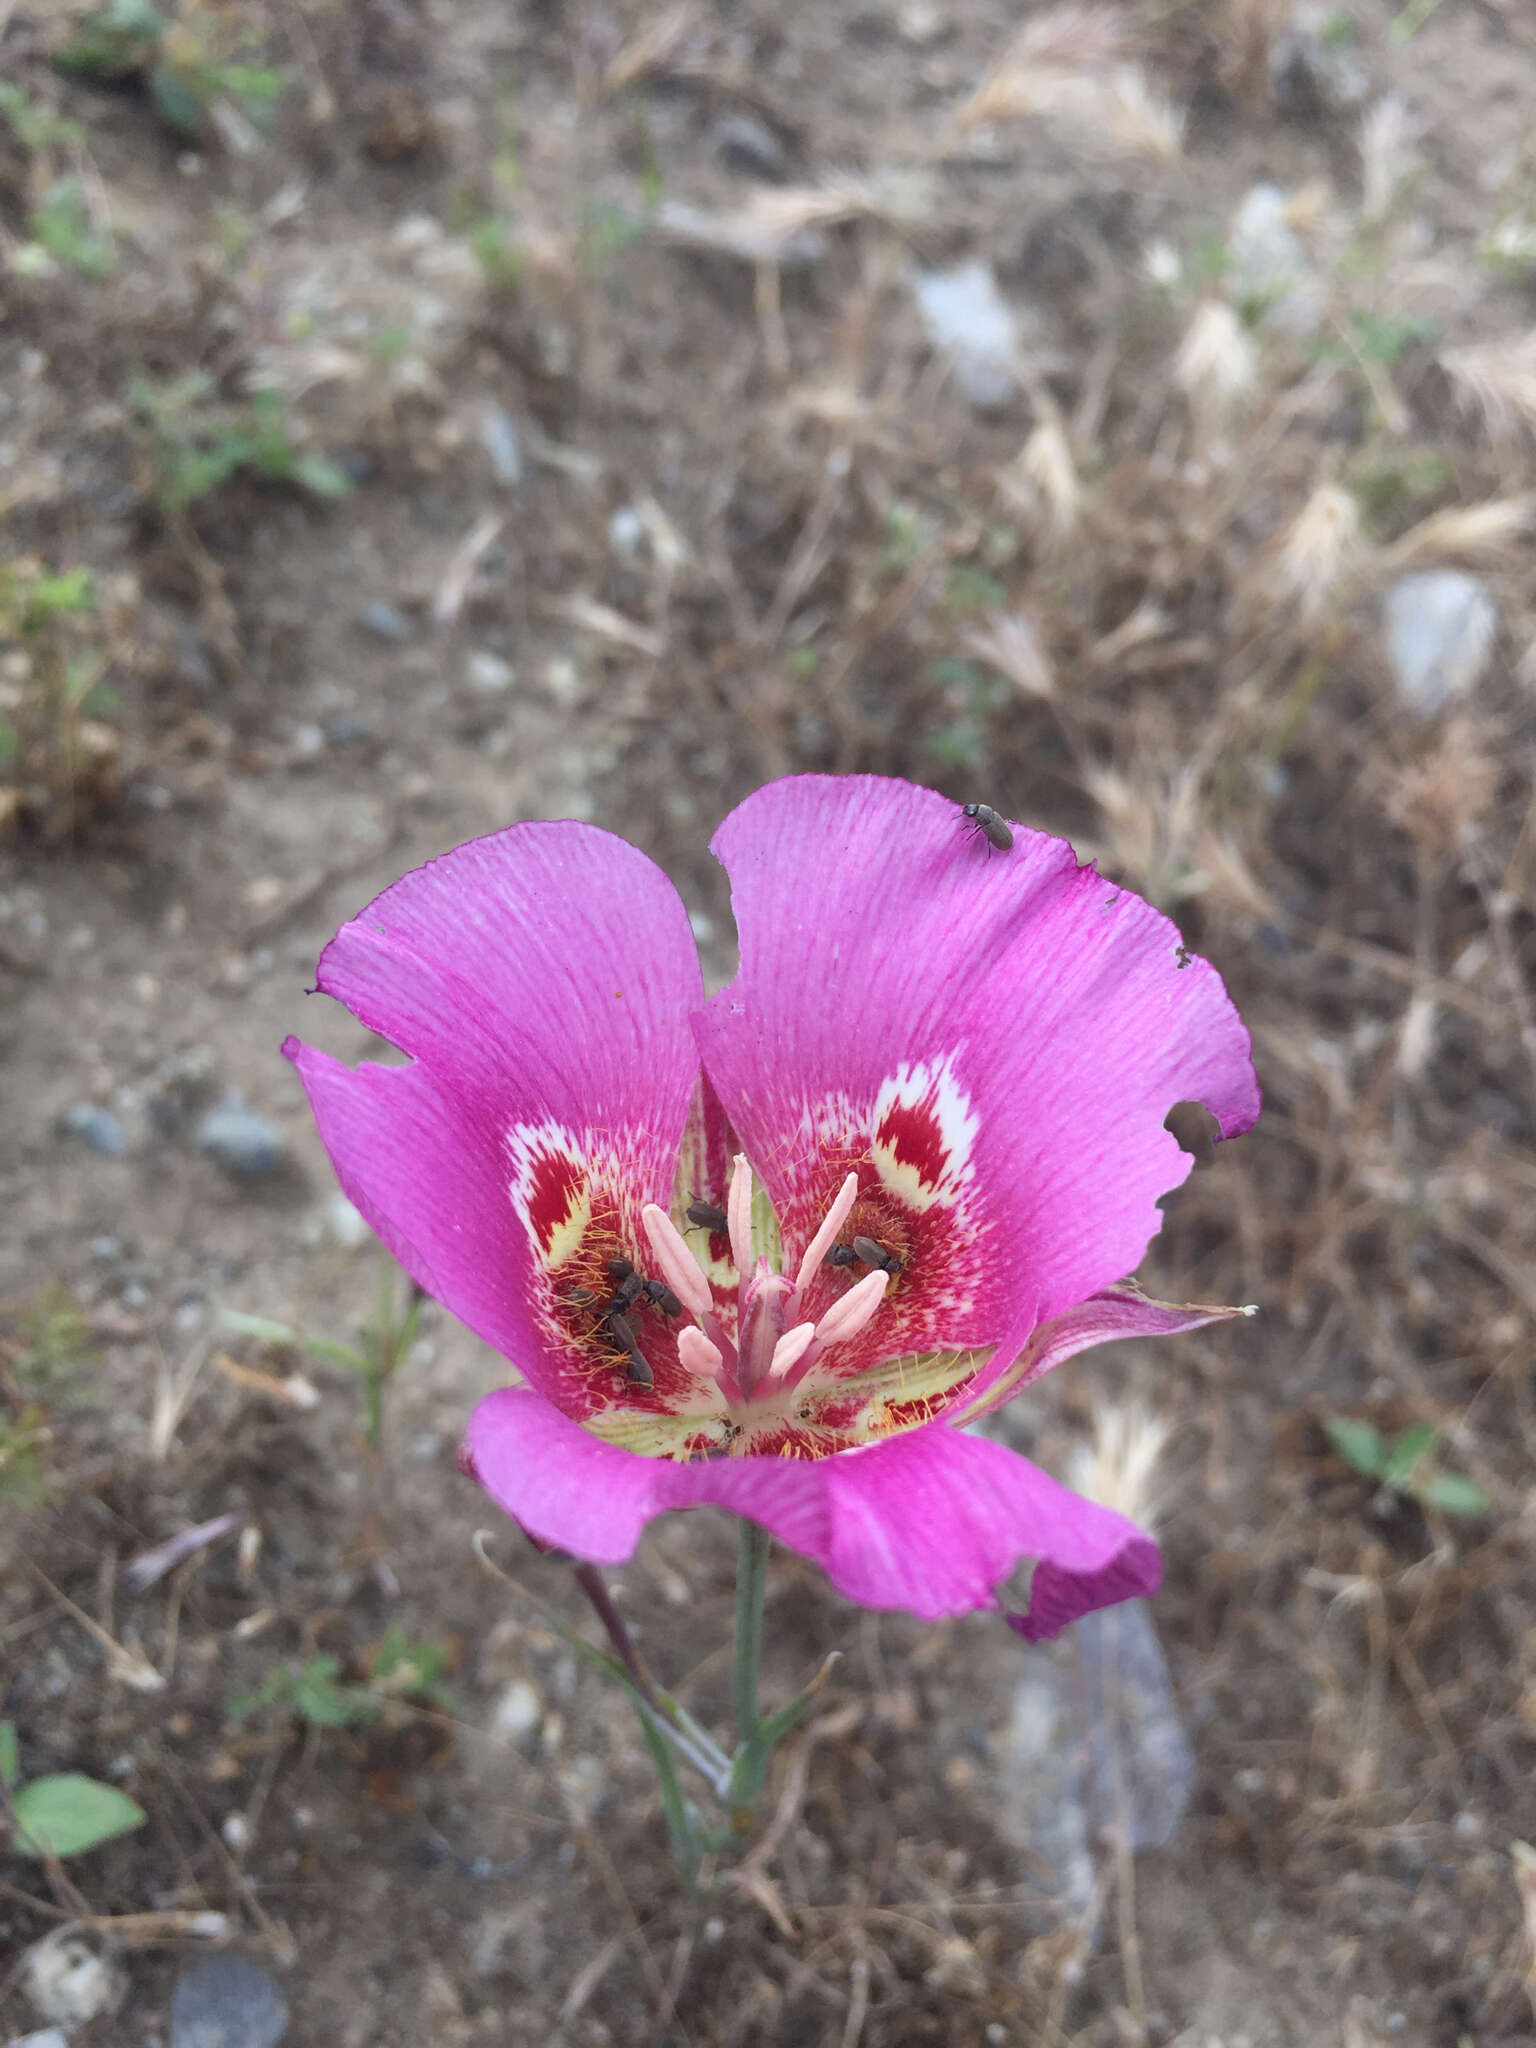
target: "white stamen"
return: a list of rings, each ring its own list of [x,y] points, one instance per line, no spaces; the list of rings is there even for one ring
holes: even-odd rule
[[[858,1192],[858,1175],[850,1172],[843,1183],[822,1224],[815,1234],[803,1257],[794,1282],[794,1289],[797,1294],[803,1291],[816,1274],[832,1247],[857,1198]]]
[[[751,1218],[753,1180],[751,1169],[745,1155],[739,1154],[734,1157],[732,1174],[727,1200],[728,1229],[733,1258],[739,1278],[745,1282],[753,1269]]]
[[[770,1381],[782,1379],[802,1357],[816,1336],[816,1325],[806,1322],[792,1327],[777,1340],[768,1368],[767,1376]]]
[[[677,1341],[678,1360],[686,1370],[702,1378],[715,1378],[723,1365],[723,1355],[705,1334],[694,1325],[686,1325],[679,1330]]]
[[[656,1261],[667,1283],[692,1315],[701,1318],[713,1311],[714,1303],[709,1283],[683,1237],[664,1210],[652,1202],[642,1209],[642,1220]]]
[[[816,1326],[816,1336],[822,1347],[845,1340],[864,1328],[877,1311],[890,1278],[887,1272],[877,1269],[869,1273],[852,1287],[824,1314]]]

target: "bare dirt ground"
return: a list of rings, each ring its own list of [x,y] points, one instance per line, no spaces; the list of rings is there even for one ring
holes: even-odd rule
[[[1531,970],[1536,26],[1523,0],[1153,1],[1109,7],[478,4],[480,0],[194,0],[70,69],[86,8],[0,3],[0,732],[1,1682],[25,1777],[72,1768],[121,1784],[149,1821],[58,1871],[0,1858],[0,2031],[40,2024],[10,1963],[52,1926],[87,1919],[125,1961],[127,2000],[77,2043],[163,2043],[170,1986],[205,1912],[283,1981],[296,2044],[609,2043],[1499,2044],[1532,2038],[1518,1842],[1536,1835]],[[832,1647],[848,1653],[807,1738],[782,1760],[765,1851],[700,1899],[675,1878],[636,1729],[469,1546],[493,1515],[453,1466],[458,1431],[500,1366],[428,1304],[370,1452],[345,1370],[225,1329],[229,1309],[350,1342],[374,1311],[381,1255],[355,1238],[278,1043],[290,1029],[355,1057],[363,1034],[302,994],[329,932],[410,863],[518,818],[594,817],[651,851],[693,908],[710,973],[730,971],[729,904],[704,844],[723,811],[767,776],[806,768],[903,774],[1070,836],[1214,957],[1253,1028],[1268,1107],[1258,1130],[1194,1174],[1143,1277],[1173,1298],[1259,1302],[1251,1325],[1082,1360],[1031,1394],[1024,1435],[1055,1470],[1133,1398],[1170,1430],[1157,1481],[1169,1579],[1154,1611],[1198,1762],[1192,1806],[1172,1846],[1133,1860],[1103,1839],[1093,1929],[1059,1911],[1007,1808],[1007,1726],[1026,1652],[998,1627],[858,1616],[792,1556],[774,1561],[768,1692],[784,1699]],[[705,1720],[725,1713],[733,1551],[724,1526],[692,1516],[655,1529],[618,1596],[650,1655]],[[1438,661],[1391,648],[1402,577],[1457,572],[1458,640]],[[970,264],[998,296],[957,358],[925,331],[913,280]],[[1426,1461],[1395,1487],[1351,1469],[1324,1430],[1340,1418],[1426,1432]],[[139,1594],[123,1565],[194,1522],[239,1524]],[[281,1688],[324,1658],[373,1718],[345,1727]],[[202,1117],[234,1091],[261,1120],[237,1172],[204,1147]],[[577,1621],[567,1574],[500,1528],[491,1555]],[[440,1649],[442,1695],[388,1689],[399,1643]],[[1423,1496],[1429,1471],[1463,1480],[1460,1513]]]

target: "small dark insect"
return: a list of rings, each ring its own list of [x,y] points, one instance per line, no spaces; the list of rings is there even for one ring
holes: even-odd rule
[[[626,1311],[639,1299],[646,1285],[641,1275],[631,1270],[620,1282],[609,1305],[610,1311]]]
[[[874,1268],[893,1274],[901,1270],[901,1261],[895,1255],[887,1253],[876,1241],[864,1236],[856,1236],[852,1242],[852,1252],[857,1259]]]
[[[1183,970],[1189,966],[1192,956],[1188,946],[1180,944],[1176,949],[1177,970]]]
[[[973,828],[986,838],[990,847],[1002,852],[1010,850],[1014,844],[1013,833],[1008,825],[996,810],[986,804],[968,803],[962,806],[962,815],[972,822]]]
[[[694,1201],[689,1204],[685,1212],[688,1220],[695,1225],[706,1228],[713,1233],[725,1233],[728,1228],[728,1218],[725,1211],[705,1201]]]
[[[639,1349],[633,1327],[621,1312],[613,1311],[606,1318],[606,1327],[615,1344],[626,1355],[628,1383],[647,1388],[655,1383],[650,1366]]]
[[[836,1269],[848,1267],[855,1263],[858,1256],[851,1245],[839,1242],[834,1244],[831,1250],[823,1262],[825,1266]]]
[[[648,1299],[660,1309],[664,1316],[675,1317],[682,1315],[684,1305],[666,1283],[652,1279],[644,1282],[644,1292]]]
[[[605,1270],[615,1282],[624,1282],[634,1273],[633,1263],[621,1256],[609,1258],[605,1262]]]

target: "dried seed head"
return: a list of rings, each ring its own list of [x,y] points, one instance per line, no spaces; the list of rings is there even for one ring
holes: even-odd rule
[[[1234,310],[1220,300],[1209,300],[1198,309],[1177,354],[1174,367],[1175,380],[1188,397],[1193,409],[1211,424],[1221,422],[1258,387],[1258,364],[1256,346]]]

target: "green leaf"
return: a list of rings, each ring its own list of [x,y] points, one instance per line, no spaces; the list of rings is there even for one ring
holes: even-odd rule
[[[291,469],[292,479],[316,495],[337,498],[347,495],[351,488],[350,478],[338,465],[324,457],[306,454],[293,461]]]
[[[116,1788],[77,1773],[61,1773],[34,1779],[14,1793],[12,1802],[18,1829],[13,1846],[24,1855],[38,1858],[50,1853],[61,1858],[82,1853],[140,1827],[148,1817],[135,1800]]]
[[[163,59],[155,64],[150,81],[151,98],[156,111],[167,126],[183,137],[195,140],[201,134],[205,116],[205,98],[198,92],[196,84],[180,69]]]
[[[252,1336],[269,1345],[298,1348],[301,1340],[289,1326],[264,1318],[226,1309],[221,1314],[220,1320],[223,1327],[233,1333]]]
[[[1476,1483],[1461,1475],[1448,1472],[1439,1472],[1432,1475],[1415,1490],[1424,1504],[1452,1516],[1473,1516],[1489,1513],[1493,1504],[1485,1492]]]
[[[9,1788],[14,1786],[19,1776],[19,1747],[14,1724],[8,1721],[0,1722],[0,1783]]]
[[[1415,1473],[1435,1450],[1439,1434],[1431,1424],[1421,1422],[1410,1425],[1397,1435],[1386,1452],[1380,1470],[1384,1484],[1398,1491],[1407,1491]]]
[[[1381,1436],[1375,1425],[1359,1419],[1346,1417],[1330,1417],[1325,1419],[1323,1426],[1331,1446],[1352,1469],[1363,1476],[1374,1479],[1381,1476],[1384,1456]]]

